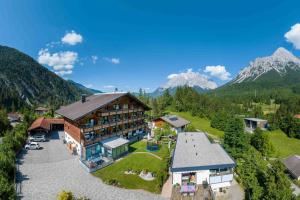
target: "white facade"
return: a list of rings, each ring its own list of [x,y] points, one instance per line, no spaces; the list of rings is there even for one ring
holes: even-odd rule
[[[173,172],[172,175],[172,183],[173,185],[177,184],[181,185],[182,183],[182,174],[189,173],[196,173],[196,184],[199,185],[204,183],[208,183],[211,187],[213,191],[217,191],[219,188],[223,188],[228,187],[230,186],[232,181],[233,181],[233,174],[220,175],[216,176],[210,176],[210,171],[208,170],[200,170],[198,171],[191,171]]]
[[[64,137],[65,139],[67,144],[74,144],[76,148],[76,151],[79,156],[81,156],[81,147],[80,143],[79,143],[70,135],[65,131],[64,134],[65,132]]]

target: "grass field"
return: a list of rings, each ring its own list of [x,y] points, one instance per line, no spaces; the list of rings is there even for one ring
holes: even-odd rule
[[[275,103],[269,105],[262,103],[253,103],[253,104],[261,106],[263,111],[264,115],[271,113],[277,113],[275,112],[279,109],[280,105],[279,104],[275,104]]]
[[[153,181],[146,181],[142,179],[136,174],[125,174],[124,172],[130,170],[128,169],[139,172],[143,170],[147,170],[156,174],[156,177],[160,177],[159,176],[165,169],[166,164],[164,159],[160,159],[150,154],[133,154],[136,152],[146,152],[146,141],[140,141],[130,145],[130,151],[133,153],[129,155],[109,166],[100,170],[99,170],[92,174],[100,178],[105,182],[108,182],[112,180],[116,180],[119,184],[119,186],[124,188],[131,189],[143,189],[153,193],[160,193],[161,189],[158,178],[154,179]],[[169,151],[168,150],[167,145],[162,145],[158,152],[150,152],[162,158],[169,155]]]
[[[135,143],[134,143],[129,146],[129,151],[132,152],[147,152],[146,147],[147,144],[146,141],[140,141]],[[162,158],[166,157],[164,156],[169,156],[169,152],[168,145],[166,144],[162,144],[164,145],[160,145],[160,147],[159,151],[150,152]]]
[[[280,130],[276,130],[274,131],[270,131],[270,139],[275,149],[274,155],[272,156],[280,158],[284,158],[288,156],[296,154],[300,155],[300,140],[295,138],[291,138],[287,137],[285,133],[284,133]]]
[[[224,136],[224,132],[217,129],[213,128],[210,126],[210,122],[208,119],[202,118],[196,116],[192,116],[190,113],[186,112],[171,112],[171,114],[174,114],[182,117],[190,121],[193,126],[197,129],[208,133],[210,136],[218,138],[222,138]]]

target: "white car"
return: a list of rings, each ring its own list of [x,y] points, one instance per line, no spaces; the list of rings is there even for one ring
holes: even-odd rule
[[[37,150],[41,149],[40,145],[36,142],[31,142],[25,145],[25,149],[30,150]]]

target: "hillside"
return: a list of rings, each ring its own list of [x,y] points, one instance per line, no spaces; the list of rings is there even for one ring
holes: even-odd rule
[[[75,86],[77,88],[81,89],[85,91],[87,91],[87,93],[95,94],[98,93],[104,93],[101,91],[96,89],[90,88],[88,88],[83,85],[72,80],[68,80],[68,82]]]
[[[79,88],[60,77],[46,68],[42,66],[29,56],[13,48],[0,45],[0,105],[4,106],[9,109],[14,108],[20,108],[27,105],[47,104],[58,105],[74,101],[79,98],[82,93],[91,94],[91,92],[82,88]]]
[[[300,95],[300,60],[291,53],[285,49],[281,47],[276,50],[271,56],[264,57],[255,59],[254,61],[250,62],[249,66],[241,70],[239,74],[231,81],[223,86],[212,91],[211,93],[217,96],[224,97],[245,98],[243,97],[279,98],[286,95],[290,96],[295,95]]]

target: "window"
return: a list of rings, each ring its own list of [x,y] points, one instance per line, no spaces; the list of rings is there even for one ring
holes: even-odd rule
[[[114,104],[116,105],[113,105],[114,110],[119,110],[120,108],[119,104]]]

